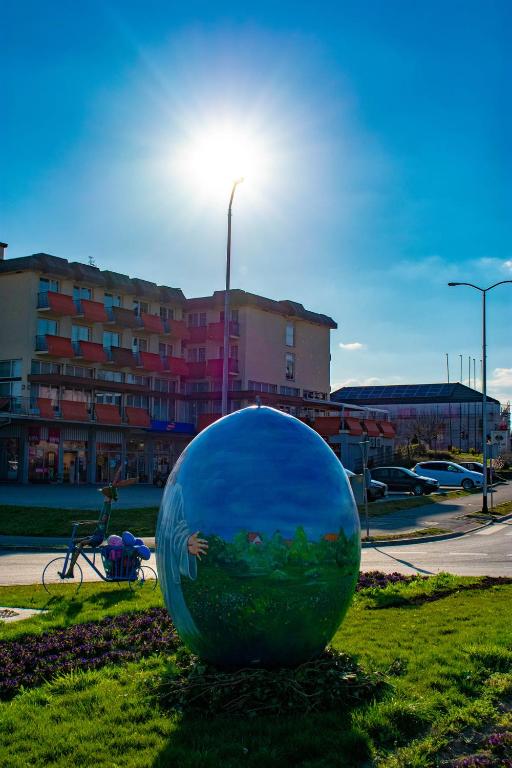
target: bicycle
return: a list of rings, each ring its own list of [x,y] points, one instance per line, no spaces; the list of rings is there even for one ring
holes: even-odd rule
[[[132,480],[118,481],[119,470],[112,483],[101,490],[105,499],[99,521],[76,521],[72,523],[72,530],[65,555],[54,558],[45,566],[42,575],[42,584],[48,594],[53,595],[65,592],[65,584],[72,583],[79,590],[83,582],[83,571],[77,559],[83,558],[102,581],[121,583],[126,581],[133,592],[144,588],[148,591],[155,591],[159,579],[154,569],[147,565],[143,565],[135,547],[106,545],[101,547],[92,545],[92,558],[82,548],[91,539],[105,539],[113,501],[117,500],[117,487],[132,484]],[[89,537],[77,539],[77,531],[81,525],[97,525],[96,531]],[[96,563],[96,557],[99,553],[103,566],[103,573]],[[68,573],[72,565],[72,576]]]

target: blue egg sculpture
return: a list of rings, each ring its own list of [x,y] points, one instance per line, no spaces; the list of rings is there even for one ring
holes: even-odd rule
[[[168,611],[183,642],[201,658],[219,666],[295,666],[321,653],[340,625],[354,592],[360,565],[360,529],[358,513],[346,474],[332,450],[314,430],[295,418],[271,408],[254,406],[228,415],[201,432],[183,452],[167,482],[160,509],[156,539],[156,554],[159,578]]]

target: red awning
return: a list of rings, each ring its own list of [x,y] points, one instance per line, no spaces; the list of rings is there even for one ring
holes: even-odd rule
[[[103,344],[81,341],[80,344],[81,357],[85,360],[91,362],[107,362],[108,357],[102,345]]]
[[[142,320],[144,329],[151,332],[156,333],[164,333],[164,328],[162,320],[159,315],[154,315],[143,313],[141,313]]]
[[[63,337],[50,335],[46,335],[47,348],[48,354],[60,357],[70,358],[75,356],[74,355],[71,339]]]
[[[383,437],[392,438],[396,437],[396,431],[394,426],[391,422],[381,421],[377,423],[381,431]]]
[[[323,436],[330,436],[339,434],[341,425],[341,420],[339,416],[326,416],[322,417],[316,417],[313,425],[313,429]]]
[[[142,427],[149,428],[151,424],[150,416],[146,410],[142,408],[131,407],[127,406],[126,409],[126,414],[128,422],[131,426],[137,426]]]
[[[48,297],[48,304],[50,309],[57,314],[74,316],[78,313],[72,296],[56,292],[51,292],[49,291],[47,295]]]
[[[61,408],[62,418],[65,419],[75,421],[89,421],[89,418],[87,410],[87,405],[85,402],[61,400]]]
[[[102,303],[90,300],[82,299],[80,302],[85,319],[91,322],[107,322],[108,318],[106,310]]]
[[[380,437],[381,433],[379,429],[376,421],[371,419],[364,419],[363,422],[364,428],[368,435],[372,437]]]
[[[36,402],[37,407],[39,411],[39,415],[44,418],[51,419],[55,419],[55,413],[53,408],[51,399],[47,398],[38,398]]]
[[[101,423],[110,424],[121,424],[121,417],[118,406],[111,404],[96,404],[95,409],[96,421]]]
[[[144,369],[148,371],[162,372],[164,369],[163,361],[157,353],[141,352],[139,354],[141,364]]]
[[[166,360],[168,368],[168,372],[174,375],[181,376],[188,376],[189,372],[189,366],[186,361],[182,357],[167,357]]]
[[[363,435],[363,430],[359,419],[352,417],[345,416],[344,418],[346,427],[351,435]]]

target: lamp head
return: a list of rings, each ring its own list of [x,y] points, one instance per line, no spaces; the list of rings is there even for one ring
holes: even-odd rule
[[[456,282],[449,282],[448,285],[450,287],[452,287],[460,285],[460,283]]]

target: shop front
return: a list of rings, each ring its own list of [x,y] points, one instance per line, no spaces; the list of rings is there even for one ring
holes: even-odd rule
[[[0,437],[0,481],[11,481],[15,482],[20,480],[21,461],[20,452],[20,439],[13,437]]]
[[[79,440],[65,440],[63,443],[63,452],[62,479],[64,483],[74,484],[87,483],[87,441]]]
[[[95,478],[97,483],[106,484],[113,481],[116,472],[122,461],[122,447],[120,443],[106,442],[97,442],[96,447],[96,474]]]
[[[137,439],[128,439],[126,445],[126,478],[135,478],[137,482],[144,483],[148,482],[148,463],[146,452],[146,441]]]
[[[58,478],[58,457],[60,441],[60,429],[37,425],[28,428],[28,478],[29,482],[38,483],[43,483],[56,482]]]

